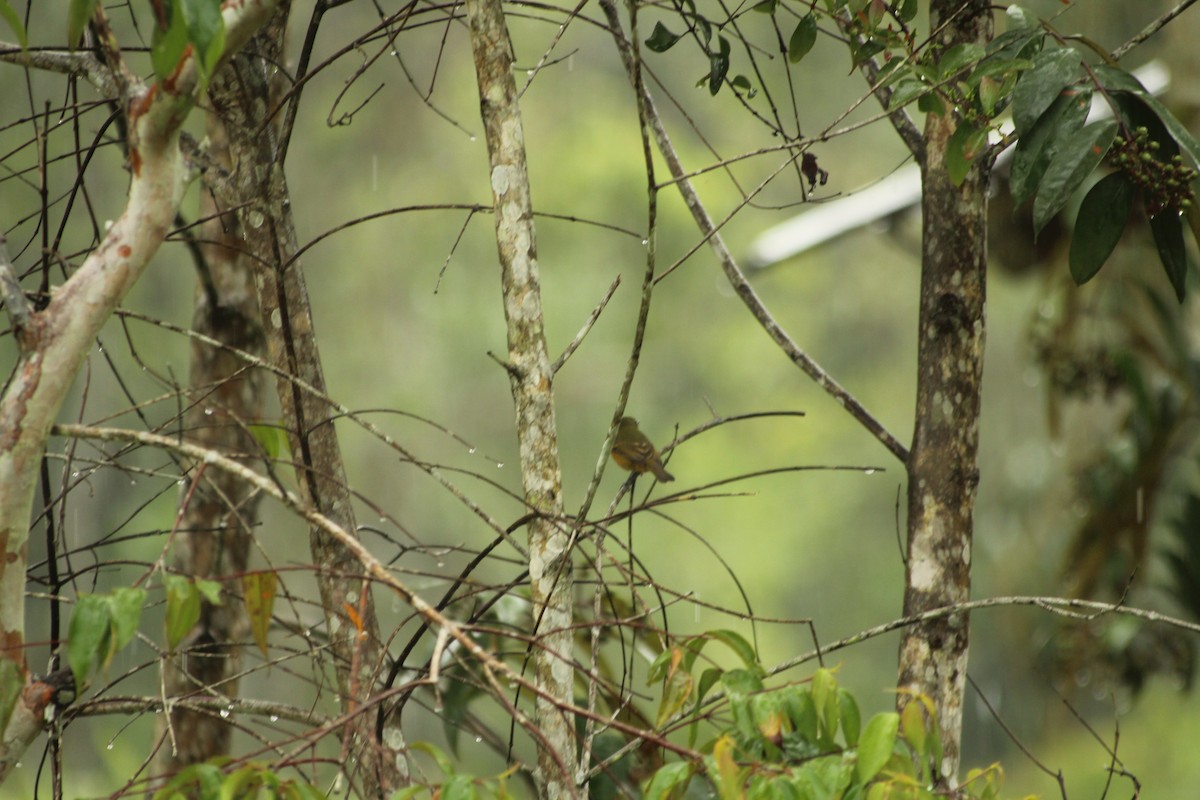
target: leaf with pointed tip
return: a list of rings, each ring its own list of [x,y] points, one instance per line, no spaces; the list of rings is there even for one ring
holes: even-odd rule
[[[0,15],[13,32],[23,50],[27,50],[28,46],[27,32],[19,16],[9,3],[8,0],[0,0]]]
[[[1010,190],[1015,206],[1020,206],[1035,192],[1047,168],[1061,144],[1081,128],[1085,121],[1091,104],[1092,93],[1090,89],[1068,89],[1061,94],[1030,130],[1019,139],[1014,152],[1010,173]]]
[[[815,15],[811,12],[801,18],[790,36],[787,51],[790,63],[799,63],[815,44],[818,28]]]
[[[656,22],[655,26],[650,37],[643,42],[649,49],[655,52],[665,52],[675,45],[681,37],[681,35],[673,33],[660,22]]]
[[[1024,135],[1050,107],[1063,90],[1079,77],[1081,69],[1080,57],[1075,51],[1068,48],[1057,48],[1039,53],[1033,60],[1033,67],[1023,73],[1014,90],[1013,107],[1013,122],[1018,135]]]
[[[67,21],[68,25],[68,48],[73,49],[78,46],[83,32],[99,4],[99,0],[71,0],[68,9]]]
[[[1086,195],[1079,209],[1071,242],[1069,260],[1070,274],[1077,285],[1082,285],[1091,279],[1100,269],[1114,250],[1127,224],[1135,193],[1133,184],[1124,172],[1115,172],[1100,180]]]
[[[1073,193],[1100,163],[1110,148],[1116,136],[1118,123],[1112,119],[1088,125],[1077,132],[1064,143],[1047,168],[1039,186],[1033,209],[1033,220],[1035,232],[1040,231],[1067,202]]]
[[[1151,218],[1150,223],[1153,236],[1162,264],[1179,302],[1183,302],[1186,290],[1187,262],[1181,219],[1178,213],[1168,209]]]

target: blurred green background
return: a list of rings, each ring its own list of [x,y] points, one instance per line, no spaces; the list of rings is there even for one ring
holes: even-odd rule
[[[331,395],[386,430],[419,458],[461,471],[452,477],[502,523],[520,516],[520,485],[508,377],[486,353],[506,351],[491,215],[435,206],[490,203],[487,163],[465,25],[440,8],[424,9],[394,42],[372,41],[336,60],[307,87],[286,167],[301,244],[358,217],[404,206],[428,206],[349,227],[310,249],[303,258]],[[805,418],[763,418],[719,428],[682,445],[672,456],[673,492],[772,466],[854,466],[862,470],[790,472],[731,486],[738,496],[693,500],[635,519],[633,545],[651,576],[670,589],[737,612],[746,610],[731,572],[741,580],[756,615],[812,619],[823,644],[899,617],[903,572],[898,546],[904,471],[886,451],[776,349],[730,290],[674,190],[659,194],[658,271],[688,256],[655,290],[646,343],[627,410],[659,445],[717,414],[803,409]],[[514,5],[513,29],[525,127],[537,211],[616,226],[628,232],[549,217],[538,218],[538,251],[552,358],[570,341],[614,278],[623,281],[610,305],[555,381],[566,509],[577,508],[597,461],[628,359],[646,254],[646,180],[631,94],[597,7],[588,4],[532,75],[569,9]],[[1029,327],[1065,278],[1065,264],[1055,262],[1018,276],[994,269],[990,287],[973,596],[1062,593],[1061,555],[1079,513],[1069,468],[1095,445],[1099,423],[1116,412],[1101,405],[1075,408],[1062,434],[1050,437],[1043,380],[1030,352]],[[1120,757],[1151,797],[1190,797],[1200,778],[1194,747],[1200,700],[1166,681],[1153,682],[1138,699],[1083,672],[1063,681],[1048,672],[1045,654],[1060,626],[1044,611],[1023,607],[982,611],[972,617],[971,675],[1011,730],[1051,769],[1062,769],[1071,798],[1101,797],[1110,756],[1062,702],[1068,699],[1109,744],[1120,729]],[[916,214],[911,212],[753,274],[754,285],[785,330],[904,442],[912,434],[919,237]],[[357,428],[340,421],[352,487],[391,518],[363,505],[358,521],[387,535],[364,534],[385,560],[420,541],[395,564],[411,584],[435,598],[466,558],[449,548],[479,549],[492,535],[452,497]],[[109,533],[148,534],[102,551],[107,559],[153,560],[165,543],[177,500],[171,476],[86,471],[65,515],[67,540],[81,547]],[[648,66],[703,135],[703,140],[657,87],[660,107],[689,169],[777,143],[725,88],[716,98],[693,85],[709,68],[699,53],[682,45],[666,54],[647,54]],[[133,320],[110,323],[64,418],[97,421],[129,407],[114,373],[135,398],[158,396],[187,375],[187,341]],[[111,792],[145,759],[153,725],[113,717],[76,724],[67,734],[69,796]],[[842,44],[822,35],[812,53],[790,72],[805,135],[866,120],[879,112],[872,100],[839,119],[865,89]],[[818,198],[850,194],[905,163],[905,151],[885,121],[831,139],[813,149],[831,176]],[[1056,796],[1057,786],[1019,753],[976,695],[968,695],[963,767],[1003,762],[1010,792]],[[3,167],[13,175],[35,161],[27,117],[63,97],[59,81],[35,76],[32,103],[19,69],[2,67]],[[190,323],[194,272],[182,245],[165,246],[125,307],[184,326]],[[868,714],[892,706],[897,638],[890,634],[831,656]],[[1067,9],[1053,24],[1114,48],[1170,4],[1100,2]],[[800,211],[798,178],[786,173],[721,229],[734,254],[744,253],[758,233]],[[0,193],[3,224],[19,268],[34,264],[36,175],[7,178]],[[722,220],[742,202],[736,184],[752,188],[783,160],[775,153],[707,173],[695,182],[714,217]],[[303,564],[304,527],[266,505],[260,543],[277,568]],[[379,21],[368,3],[331,10],[317,39],[316,64]],[[89,198],[100,221],[119,213],[125,182],[116,146],[101,151]],[[768,666],[813,648],[807,626],[760,623],[761,658]],[[684,603],[671,611],[672,633],[727,627],[751,634],[744,620]],[[246,681],[246,696],[296,697],[277,669]],[[1130,58],[1173,57],[1189,46],[1186,32],[1161,36]],[[498,771],[500,759],[464,739],[464,770]],[[441,741],[438,720],[413,714],[408,738]],[[605,509],[624,477],[609,465],[592,515]],[[135,580],[141,568],[108,566],[97,576],[101,587]],[[117,676],[154,656],[140,643],[113,664]],[[51,166],[50,183],[63,193],[75,176],[68,158]],[[57,21],[34,18],[32,43],[58,41]],[[154,691],[151,669],[115,686],[118,692]],[[100,107],[81,118],[81,137],[90,141],[108,112]],[[767,18],[750,14],[741,24],[758,41],[770,41]],[[34,747],[10,792],[29,788],[40,748]],[[85,223],[63,241],[66,255],[86,247],[92,232]],[[293,43],[301,42],[311,3],[296,3]],[[50,133],[51,153],[71,148],[69,124]],[[32,602],[30,640],[44,630],[45,604]],[[496,562],[484,571],[490,580],[509,579],[520,567]],[[643,39],[656,19],[679,26],[671,16],[647,9],[641,20]],[[149,470],[170,467],[163,457],[144,452],[133,459]],[[148,408],[150,419],[168,419],[177,409],[170,399]],[[785,66],[759,52],[778,92]],[[109,12],[131,45],[129,9]],[[399,626],[407,612],[385,598],[385,619]],[[420,416],[456,432],[470,447],[417,420]],[[1063,11],[1061,2],[1028,3],[1043,15]],[[294,593],[307,593],[300,570],[285,578]],[[327,124],[366,100],[380,89],[346,124]],[[195,218],[199,189],[193,186],[183,214]],[[380,47],[390,52],[346,84]],[[731,74],[747,70],[736,50]],[[105,424],[133,424],[128,412]],[[154,610],[143,628],[156,637]]]

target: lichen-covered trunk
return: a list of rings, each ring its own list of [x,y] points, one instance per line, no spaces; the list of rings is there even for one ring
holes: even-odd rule
[[[525,502],[535,515],[529,524],[530,578],[534,620],[537,725],[544,737],[539,741],[536,777],[542,798],[572,797],[576,792],[573,780],[574,738],[571,721],[560,706],[573,700],[572,633],[573,580],[568,534],[561,524],[563,517],[560,469],[552,388],[552,370],[545,340],[533,216],[522,126],[512,68],[512,47],[500,0],[467,0],[467,10],[489,156],[497,244],[508,336],[508,365],[515,408]]]
[[[237,208],[244,249],[257,264],[256,285],[270,363],[277,371],[277,388],[301,498],[346,531],[356,531],[355,513],[326,390],[313,318],[301,265],[292,259],[298,248],[290,195],[282,164],[278,162],[279,145],[271,118],[270,65],[281,62],[286,16],[283,9],[231,68],[214,77],[209,96],[225,124],[234,171],[225,204]],[[354,553],[315,524],[309,531],[309,545],[324,612],[329,648],[343,712],[350,716],[342,752],[344,773],[365,798],[388,797],[408,775],[399,728],[389,723],[380,742],[374,731],[374,713],[367,713],[381,667],[382,647],[368,573]]]
[[[946,149],[958,122],[949,111],[946,115],[931,114],[926,118],[923,172],[923,238],[918,345],[918,381],[915,431],[908,463],[908,543],[904,611],[908,615],[969,600],[974,498],[978,481],[977,451],[985,324],[987,165],[981,157],[960,186],[954,186],[946,171]],[[958,767],[968,650],[968,617],[961,613],[908,628],[901,642],[898,686],[903,707],[915,691],[933,699],[942,735],[943,759],[936,767],[943,785],[954,785]],[[991,32],[991,10],[983,0],[934,0],[931,10],[931,25],[943,50],[961,42],[987,42]]]
[[[180,493],[181,509],[179,534],[173,541],[172,568],[182,574],[225,581],[226,592],[220,607],[203,600],[200,619],[184,639],[175,658],[163,661],[165,695],[170,698],[205,697],[213,693],[236,698],[243,649],[249,630],[237,578],[245,572],[253,527],[256,523],[259,492],[232,474],[218,470],[194,470]],[[201,193],[200,252],[203,262],[192,328],[230,348],[263,357],[263,335],[253,278],[254,264],[241,250],[240,228],[232,217],[219,217],[210,193]],[[190,442],[221,452],[237,455],[258,449],[248,426],[262,420],[267,388],[266,375],[233,352],[193,338],[184,429]],[[168,775],[227,752],[234,724],[209,710],[189,709],[185,703],[171,708],[169,731],[166,715],[158,717],[159,736],[169,737],[157,754],[157,773]],[[214,161],[228,167],[224,128],[214,115],[209,115],[207,126],[210,154]]]

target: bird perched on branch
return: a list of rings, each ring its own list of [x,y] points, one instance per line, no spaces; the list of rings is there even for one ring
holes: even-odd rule
[[[664,467],[660,455],[648,438],[640,431],[636,419],[626,416],[619,421],[617,433],[613,442],[611,453],[613,459],[622,469],[640,474],[650,472],[661,482],[673,482],[674,478]]]

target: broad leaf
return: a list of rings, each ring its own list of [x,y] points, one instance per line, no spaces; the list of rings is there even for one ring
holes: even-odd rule
[[[715,96],[723,83],[730,64],[729,58],[731,50],[731,45],[725,36],[718,36],[718,50],[709,53],[710,65],[710,72],[708,78],[709,93]]]
[[[220,0],[178,0],[187,26],[188,38],[199,57],[198,62],[203,75],[209,75],[223,51],[224,46],[225,28],[220,6]]]
[[[811,50],[815,43],[818,29],[816,17],[811,12],[801,18],[789,39],[787,51],[789,62],[798,63]]]
[[[114,590],[108,599],[111,613],[111,628],[114,639],[113,646],[114,650],[118,650],[126,646],[132,639],[136,632],[147,593],[143,588],[122,587]]]
[[[986,149],[987,137],[987,129],[977,129],[965,123],[959,126],[951,137],[947,144],[946,155],[946,167],[949,178],[955,186],[960,186],[968,173],[975,158]]]
[[[1150,223],[1154,239],[1159,253],[1160,259],[1179,302],[1184,300],[1186,288],[1187,262],[1183,236],[1182,221],[1178,213],[1168,209],[1151,218]]]
[[[868,722],[863,731],[859,742],[855,767],[856,776],[860,782],[865,784],[874,778],[887,763],[891,757],[896,741],[899,724],[899,715],[893,711],[875,715]]]
[[[1073,193],[1100,163],[1110,148],[1118,130],[1118,123],[1112,119],[1087,125],[1064,143],[1047,168],[1039,186],[1033,209],[1033,220],[1035,231],[1040,231],[1056,213],[1061,210]]]
[[[1115,172],[1100,180],[1086,195],[1080,207],[1071,241],[1069,261],[1070,273],[1076,284],[1083,285],[1096,274],[1114,250],[1126,226],[1135,194],[1134,186],[1125,172]]]
[[[1080,57],[1076,52],[1068,48],[1058,48],[1040,53],[1033,58],[1034,67],[1023,73],[1014,90],[1013,111],[1014,126],[1018,135],[1024,135],[1050,107],[1063,89],[1077,80],[1081,72]]]
[[[75,678],[76,686],[81,692],[96,661],[103,663],[107,661],[111,647],[110,605],[107,596],[88,594],[78,598],[70,621],[67,660]]]
[[[1060,95],[1029,132],[1022,136],[1016,146],[1010,172],[1010,189],[1015,206],[1020,206],[1035,192],[1047,167],[1062,143],[1083,126],[1091,105],[1092,89],[1077,90],[1069,89]]]
[[[664,52],[668,50],[677,43],[681,36],[672,32],[668,29],[660,22],[656,22],[655,26],[650,37],[643,42],[649,49],[655,52]]]

